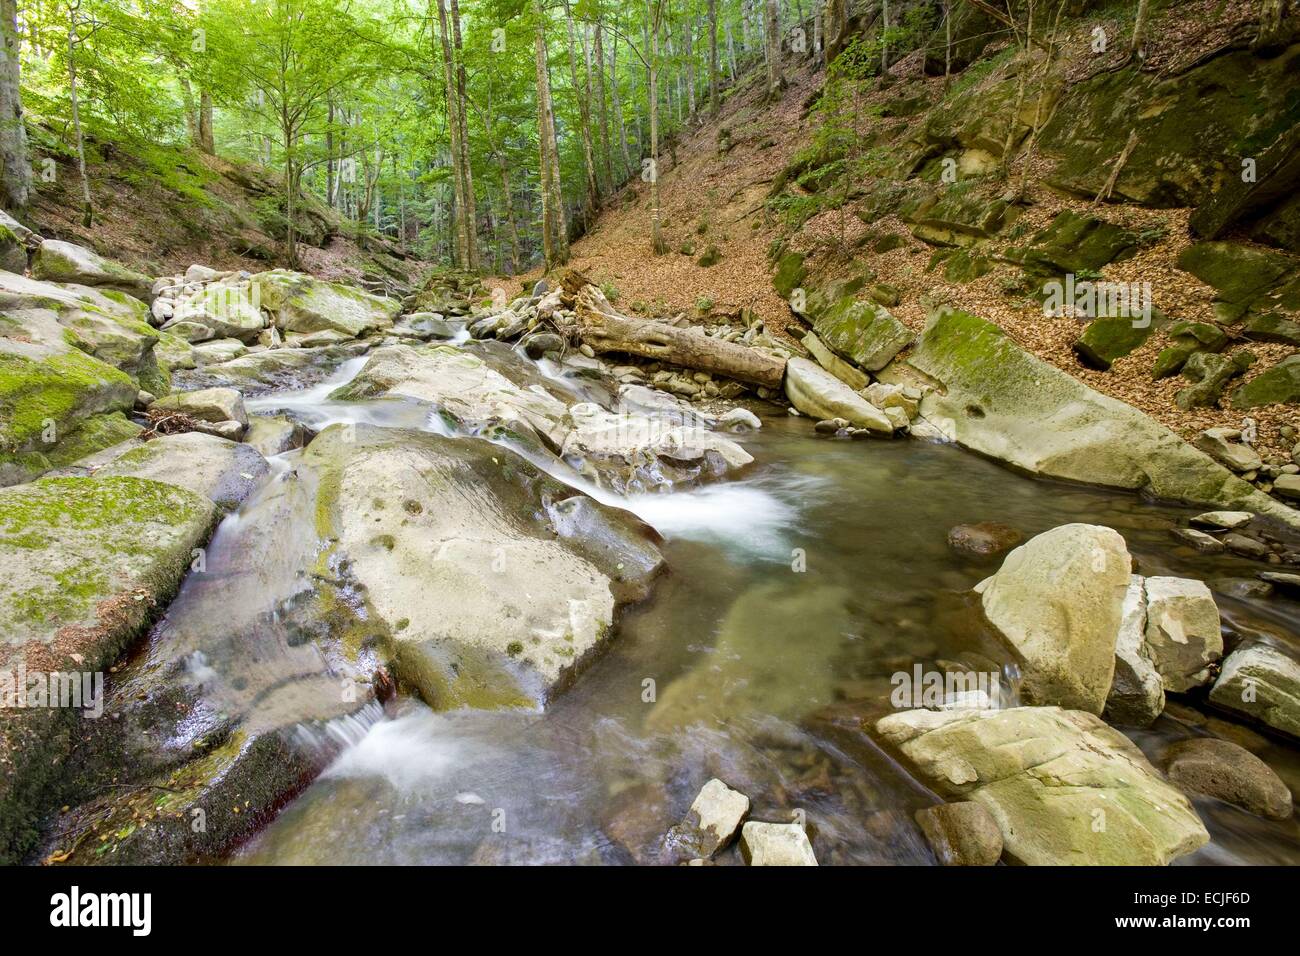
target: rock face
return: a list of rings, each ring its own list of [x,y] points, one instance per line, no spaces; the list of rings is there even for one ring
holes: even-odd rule
[[[1160,498],[1216,507],[1249,510],[1300,529],[1300,514],[1270,498],[1132,407],[1097,393],[1065,373],[1027,353],[991,323],[960,311],[944,311],[933,315],[907,362],[944,385],[924,397],[920,414],[941,433],[967,447],[1031,473],[1092,484],[1139,490]]]
[[[916,812],[916,819],[941,864],[963,866],[991,866],[997,864],[1003,849],[1003,840],[996,821],[986,807],[972,800],[929,807]]]
[[[1114,673],[1116,641],[1132,563],[1122,536],[1107,527],[1070,523],[1039,535],[1009,554],[998,572],[978,586],[985,614],[1024,661],[1022,691],[1029,702],[1051,704],[1101,714]]]
[[[625,512],[606,509],[558,484],[512,453],[489,443],[449,439],[421,432],[360,426],[352,439],[341,425],[323,431],[303,452],[303,464],[318,471],[317,534],[329,544],[319,560],[321,575],[335,581],[343,599],[364,602],[366,622],[384,633],[399,678],[413,685],[432,707],[540,707],[553,696],[607,641],[617,606],[644,596],[662,561],[647,529]]]
[[[1210,699],[1216,704],[1253,717],[1278,730],[1300,738],[1300,662],[1281,650],[1265,644],[1252,644],[1233,651],[1224,662],[1220,675],[1210,693]]]
[[[152,615],[158,603],[169,598],[192,561],[192,550],[204,542],[217,512],[211,502],[193,492],[159,482],[125,477],[87,478],[50,478],[0,491],[0,630],[6,637],[0,648],[0,670],[11,673],[21,666],[32,672],[103,672]],[[56,770],[71,747],[79,710],[49,707],[18,710],[0,709],[0,841],[0,859],[14,863],[35,839],[35,825],[53,788],[62,785]]]
[[[47,239],[41,243],[32,260],[31,269],[34,278],[39,280],[74,283],[122,292],[148,302],[151,296],[152,279],[109,260],[86,248],[67,242]]]
[[[810,842],[803,827],[796,823],[783,824],[748,821],[742,827],[741,846],[743,854],[749,866],[818,866],[817,861]]]
[[[1163,865],[1209,841],[1208,833],[1185,797],[1165,782],[1128,739],[1091,714],[1051,707],[1020,707],[1011,709],[944,712],[917,710],[888,715],[876,724],[877,733],[903,753],[926,782],[958,798],[976,802],[989,809],[1001,832],[1007,855],[1027,865]]]
[[[815,363],[796,357],[787,362],[785,380],[785,392],[794,407],[804,414],[819,420],[841,418],[853,425],[884,436],[893,435],[895,427],[885,413],[860,396],[838,378]]]
[[[734,837],[750,807],[749,798],[715,778],[707,782],[695,799],[685,820],[670,831],[665,841],[667,849],[676,856],[694,859],[708,859],[727,846]]]
[[[351,338],[390,328],[400,311],[400,303],[396,300],[377,297],[348,286],[328,282],[285,270],[273,270],[257,274],[253,280],[259,292],[260,306],[275,317],[275,325],[282,331],[308,334],[326,331],[342,332]]]
[[[1184,740],[1171,745],[1163,754],[1163,764],[1168,779],[1185,792],[1213,797],[1257,815],[1277,820],[1289,819],[1293,811],[1292,795],[1280,777],[1260,759],[1240,746],[1229,741],[1209,737]]]

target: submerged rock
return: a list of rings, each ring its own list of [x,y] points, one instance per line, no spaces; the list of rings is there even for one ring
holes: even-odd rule
[[[1023,660],[1023,693],[1031,703],[1056,704],[1100,715],[1113,679],[1116,641],[1130,576],[1131,560],[1123,538],[1109,527],[1069,523],[1037,536],[1008,555],[998,572],[977,586],[986,616]]]
[[[908,759],[924,781],[951,795],[980,803],[990,811],[1002,835],[1006,854],[1027,865],[1162,865],[1209,842],[1209,834],[1185,797],[1163,780],[1134,744],[1092,714],[1051,707],[1020,707],[1011,709],[944,712],[913,710],[886,716],[876,723],[876,731]]]
[[[1254,814],[1276,820],[1288,819],[1293,813],[1292,795],[1286,785],[1271,768],[1256,756],[1235,743],[1215,738],[1202,737],[1179,741],[1169,746],[1163,754],[1163,764],[1168,779],[1185,792],[1213,797]]]
[[[956,525],[950,530],[947,538],[948,546],[954,550],[980,557],[991,557],[1002,553],[1019,544],[1024,537],[1018,530],[997,522],[978,522],[980,523]]]
[[[302,464],[319,472],[316,512],[317,534],[329,544],[318,560],[318,576],[360,612],[371,634],[378,630],[393,659],[397,678],[413,686],[432,707],[541,707],[594,658],[609,637],[617,607],[644,597],[662,561],[650,531],[627,512],[604,508],[573,493],[509,451],[491,444],[398,429],[332,426],[320,434],[303,452]]]

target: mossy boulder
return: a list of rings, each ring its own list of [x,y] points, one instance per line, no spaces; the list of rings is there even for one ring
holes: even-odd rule
[[[1267,313],[1248,317],[1243,324],[1241,331],[1244,337],[1252,341],[1278,343],[1300,348],[1300,323],[1277,313]]]
[[[268,477],[270,468],[262,454],[249,445],[198,432],[158,436],[151,440],[124,447],[122,454],[104,463],[93,473],[97,476],[126,476],[160,481],[193,491],[210,500],[223,511],[232,511]]]
[[[1176,322],[1169,328],[1169,345],[1160,352],[1153,367],[1152,378],[1158,379],[1177,374],[1192,355],[1199,352],[1219,352],[1227,345],[1228,337],[1222,329],[1211,323],[1187,322]]]
[[[920,415],[936,430],[963,445],[1028,473],[1092,484],[1138,490],[1158,498],[1233,510],[1247,510],[1300,529],[1300,514],[1268,497],[1133,407],[1096,392],[1074,378],[1024,350],[990,322],[960,311],[940,311],[932,315],[908,360],[911,366],[943,385],[923,398]]]
[[[1175,405],[1184,410],[1199,407],[1216,407],[1229,381],[1244,374],[1256,360],[1256,356],[1244,349],[1230,355],[1220,353],[1199,352],[1192,355],[1182,369],[1184,377],[1191,379],[1195,384],[1180,390],[1175,397]]]
[[[993,267],[992,263],[986,256],[967,249],[958,249],[945,259],[944,276],[948,281],[960,283],[967,283],[975,280],[989,273]]]
[[[20,274],[26,270],[28,262],[27,248],[12,229],[0,221],[0,269]]]
[[[813,316],[813,327],[820,339],[835,353],[867,371],[879,371],[913,340],[912,332],[883,307],[873,302],[858,300],[846,296]]]
[[[1071,347],[1084,365],[1099,370],[1109,370],[1116,360],[1130,354],[1144,344],[1158,326],[1157,321],[1143,323],[1127,317],[1117,316],[1093,319]]]
[[[146,302],[150,301],[153,279],[110,260],[93,251],[69,242],[47,239],[41,243],[32,259],[31,270],[33,278],[39,280],[83,285],[121,292]]]
[[[175,590],[214,523],[217,509],[206,498],[173,485],[127,477],[45,479],[0,491],[0,629],[6,637],[0,645],[0,668],[12,673],[19,665],[31,672],[104,672]],[[47,707],[0,712],[0,860],[16,863],[36,839],[39,820],[68,779],[58,771],[72,746],[81,711]]]
[[[1281,404],[1292,404],[1300,402],[1300,354],[1293,354],[1260,373],[1243,385],[1234,393],[1232,403],[1233,408],[1242,410],[1266,405]]]
[[[1192,244],[1177,259],[1178,268],[1190,273],[1216,290],[1217,309],[1221,318],[1231,321],[1241,317],[1257,303],[1264,304],[1266,294],[1279,286],[1300,268],[1300,262],[1280,252],[1258,249],[1227,241],[1212,241]]]
[[[710,244],[698,258],[695,263],[702,268],[709,268],[719,263],[723,259],[723,254],[718,246]]]
[[[1206,844],[1210,836],[1186,796],[1166,782],[1132,741],[1090,713],[1053,707],[1019,707],[1001,710],[930,711],[912,710],[887,716],[876,723],[876,732],[907,759],[927,783],[946,795],[978,802],[989,810],[1001,831],[1007,857],[1026,865],[1163,865]]]
[[[801,287],[808,274],[804,256],[795,252],[787,252],[779,258],[773,283],[779,295],[788,300],[791,296],[794,289]]]
[[[252,281],[260,293],[260,306],[275,317],[275,325],[283,332],[311,333],[327,331],[341,332],[351,337],[356,337],[390,328],[401,309],[399,300],[378,297],[344,284],[327,282],[310,276],[285,270],[274,270],[257,274]]]
[[[1024,247],[1014,247],[1007,250],[1006,258],[1020,265],[1033,274],[1046,275],[1093,272],[1112,262],[1130,258],[1139,248],[1139,238],[1130,231],[1094,216],[1083,215],[1067,210],[1058,214],[1048,226],[1033,236]]]
[[[971,178],[934,191],[918,201],[906,204],[900,211],[900,215],[909,225],[914,236],[930,245],[943,246],[968,246],[993,236],[1017,217],[1020,209],[976,180]]]
[[[140,429],[127,421],[123,414],[133,408],[139,385],[123,372],[78,351],[71,351],[36,359],[0,352],[0,486],[19,483],[60,465],[133,436]]]

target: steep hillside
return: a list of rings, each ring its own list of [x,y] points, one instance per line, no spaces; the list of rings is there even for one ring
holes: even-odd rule
[[[180,272],[196,261],[216,268],[258,271],[287,264],[283,248],[286,229],[282,183],[274,173],[256,165],[205,154],[199,150],[108,141],[90,141],[87,155],[94,210],[93,226],[82,226],[80,181],[75,160],[49,131],[35,126],[33,134],[43,158],[37,162],[37,195],[27,219],[31,227],[46,237],[77,242],[151,276]],[[312,195],[301,193],[295,209],[302,268],[326,279],[356,281],[371,288],[404,293],[419,282],[426,264],[383,238],[367,237],[359,243],[353,226]]]
[[[1300,44],[1258,45],[1257,4],[1201,0],[1186,4],[1153,3],[1144,57],[1135,62],[1127,51],[1132,12],[1124,5],[1078,3],[1056,31],[1052,54],[1020,50],[1001,26],[957,5],[952,78],[944,83],[941,34],[892,64],[886,80],[868,79],[850,103],[823,103],[827,68],[810,56],[788,72],[789,87],[775,104],[767,104],[758,75],[729,98],[721,115],[698,126],[661,163],[662,208],[669,254],[649,255],[649,185],[634,180],[572,249],[576,266],[615,291],[626,311],[718,322],[750,309],[790,342],[802,339],[808,327],[771,284],[778,256],[795,252],[805,291],[850,278],[914,331],[938,305],[956,307],[990,319],[1022,346],[1099,391],[1134,405],[1190,440],[1209,427],[1257,428],[1256,450],[1290,468],[1300,418],[1279,364],[1299,347],[1299,206],[1294,193],[1295,128],[1300,119]],[[1151,326],[1118,336],[1105,320],[1088,330],[1090,316],[1044,307],[1048,286],[1069,276],[1151,292]],[[1175,374],[1194,350],[1217,354],[1208,395],[1188,394],[1205,362]],[[1250,404],[1233,398],[1239,387],[1269,372],[1266,389],[1282,400]],[[826,132],[834,124],[855,130],[846,156],[844,131]],[[868,37],[879,25],[858,23],[849,27]],[[1103,52],[1095,50],[1099,31],[1110,39]],[[1241,183],[1247,159],[1255,179]]]

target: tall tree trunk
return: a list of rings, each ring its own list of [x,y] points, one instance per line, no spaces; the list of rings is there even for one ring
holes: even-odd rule
[[[944,7],[945,42],[944,88],[945,92],[949,87],[951,79],[952,29],[952,0],[946,0]]]
[[[598,18],[593,29],[593,39],[595,67],[596,94],[601,145],[602,165],[609,191],[614,191],[619,186],[614,177],[611,152],[611,135],[607,102],[607,94],[605,72],[605,63],[602,38],[603,24]],[[592,74],[593,63],[589,56],[588,63],[588,76]]]
[[[549,76],[545,32],[545,13],[541,0],[533,0],[535,20],[535,58],[540,159],[541,165],[543,228],[543,251],[546,269],[550,270],[567,262],[569,257],[567,227],[564,213],[554,118]]]
[[[511,246],[510,267],[510,274],[516,274],[519,270],[521,258],[520,236],[515,214],[512,189],[508,162],[503,149],[496,152],[501,179],[505,217]]]
[[[615,33],[611,45],[610,81],[614,111],[619,133],[619,142],[623,165],[623,180],[625,181],[632,176],[634,167],[630,156],[627,127],[621,97],[617,66],[617,54],[619,37]]]
[[[666,250],[661,231],[659,180],[659,135],[658,74],[659,52],[659,22],[662,0],[653,0],[653,25],[651,30],[652,42],[649,61],[649,88],[648,97],[651,149],[650,184],[651,200],[652,252],[656,255],[663,254]],[[647,0],[647,14],[651,13],[651,0]]]
[[[463,49],[460,23],[459,0],[450,0],[450,8],[456,66],[457,119],[459,126],[460,165],[465,207],[464,217],[469,268],[476,273],[481,268],[477,233],[477,206],[473,182],[472,165],[469,150],[466,93],[467,82],[463,59]]]
[[[82,193],[82,226],[88,228],[93,225],[93,206],[85,158],[84,138],[80,120],[80,109],[77,85],[77,71],[76,54],[78,25],[75,14],[71,14],[67,45],[68,73],[71,116],[76,144],[79,174]]]
[[[718,29],[717,18],[717,0],[708,0],[709,59],[709,93],[711,114],[716,117],[720,109],[719,72],[717,33]]]
[[[0,0],[0,30],[3,34],[2,59],[0,63],[0,186],[4,192],[0,199],[8,209],[20,213],[24,211],[29,203],[33,177],[28,152],[20,89],[20,39],[17,28],[17,0]]]
[[[191,84],[187,76],[181,74],[178,79],[182,94],[183,107],[185,115],[187,134],[187,140],[192,147],[201,149],[202,145],[199,130],[199,118]]]
[[[696,26],[689,12],[684,19],[684,54],[686,58],[685,68],[688,106],[687,112],[688,118],[694,118],[697,111],[696,90],[696,67],[693,37]]]
[[[1136,12],[1134,28],[1130,46],[1130,55],[1137,56],[1142,52],[1145,36],[1145,29],[1148,12],[1149,0],[1139,0]]]
[[[737,76],[737,59],[733,32],[729,22],[725,27],[725,34],[727,43],[729,67],[729,79],[731,83],[735,83]]]
[[[586,197],[584,205],[584,229],[589,223],[591,217],[599,206],[600,198],[593,153],[589,99],[589,94],[584,96],[583,87],[579,82],[574,25],[570,3],[566,0],[564,4],[568,44],[568,56],[571,82],[578,108],[580,133],[583,149],[584,167],[586,175]]]
[[[767,98],[772,99],[779,95],[784,85],[784,80],[781,70],[781,60],[779,30],[779,15],[778,0],[766,0],[765,9],[766,16],[764,25],[767,66]]]
[[[472,269],[469,249],[470,229],[467,219],[467,202],[465,192],[465,182],[461,167],[464,155],[460,145],[461,128],[457,112],[459,104],[451,39],[448,23],[446,0],[437,0],[437,9],[439,21],[447,120],[452,176],[456,245],[456,264],[463,269]]]
[[[327,101],[327,123],[325,136],[326,156],[326,202],[331,207],[335,207],[335,166],[334,133],[335,108],[333,98],[329,97]]]
[[[200,89],[199,116],[199,128],[200,148],[205,154],[215,155],[215,146],[213,128],[213,102],[210,93],[205,89]]]

